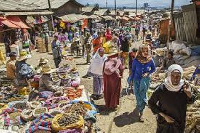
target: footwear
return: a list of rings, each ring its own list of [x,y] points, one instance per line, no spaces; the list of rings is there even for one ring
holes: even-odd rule
[[[87,75],[82,76],[82,78],[86,78],[90,77],[86,74]]]
[[[144,122],[144,120],[143,113],[139,113],[139,120],[140,122]]]

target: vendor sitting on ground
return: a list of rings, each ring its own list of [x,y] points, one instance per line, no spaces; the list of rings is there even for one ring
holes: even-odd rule
[[[10,59],[7,61],[6,66],[6,70],[7,78],[13,80],[16,78],[16,73],[15,75],[16,69],[15,65],[16,61],[16,56],[17,56],[15,52],[11,52],[9,55]]]
[[[42,58],[40,58],[38,66],[35,68],[37,74],[40,74],[43,66],[47,64],[48,63],[48,59]]]
[[[54,95],[55,93],[58,94],[58,93],[61,94],[61,92],[59,90],[59,86],[55,85],[54,84],[51,77],[52,77],[51,74],[52,74],[52,70],[50,66],[46,64],[46,65],[43,66],[42,71],[41,70],[42,75],[39,82],[39,92],[46,91],[50,91],[55,92]]]
[[[20,56],[15,65],[16,67],[16,75],[17,83],[15,83],[19,86],[17,87],[24,87],[28,85],[28,80],[32,78],[34,76],[34,72],[32,66],[26,63],[26,62],[28,58],[27,51],[23,50],[20,52]]]
[[[193,74],[191,78],[191,81],[194,81],[194,83],[197,87],[198,86],[200,85],[200,65],[198,65]]]
[[[171,64],[176,64],[174,59],[173,56],[174,55],[172,51],[169,51],[168,54],[168,56],[164,59],[162,63],[161,70],[167,70],[169,66],[173,65]]]

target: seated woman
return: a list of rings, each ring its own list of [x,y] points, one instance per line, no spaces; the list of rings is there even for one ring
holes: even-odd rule
[[[198,65],[193,74],[191,78],[191,81],[194,81],[194,83],[196,86],[200,86],[200,65]]]
[[[38,66],[35,68],[37,74],[40,74],[43,66],[47,64],[48,63],[48,59],[42,58],[40,58]]]
[[[46,91],[51,91],[55,93],[53,94],[61,94],[60,90],[59,89],[60,87],[56,85],[54,85],[54,82],[53,84],[51,73],[52,75],[52,70],[50,66],[48,65],[44,65],[41,72],[42,74],[42,75],[39,82],[39,92]]]

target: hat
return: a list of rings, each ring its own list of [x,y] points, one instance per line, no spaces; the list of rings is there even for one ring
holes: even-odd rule
[[[22,50],[20,53],[20,55],[18,59],[18,61],[22,61],[28,58],[27,53],[27,51],[26,50]]]
[[[44,74],[48,74],[52,73],[52,69],[51,69],[50,65],[45,65],[42,67],[42,71],[40,71]]]
[[[43,64],[47,64],[48,63],[48,59],[42,58],[40,58],[39,63]]]
[[[9,57],[15,56],[16,57],[17,56],[16,52],[11,52],[9,55]]]

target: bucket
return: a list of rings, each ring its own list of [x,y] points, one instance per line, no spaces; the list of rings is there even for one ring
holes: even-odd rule
[[[12,44],[10,47],[11,52],[15,52],[17,55],[18,57],[19,55],[19,46],[18,45]]]

